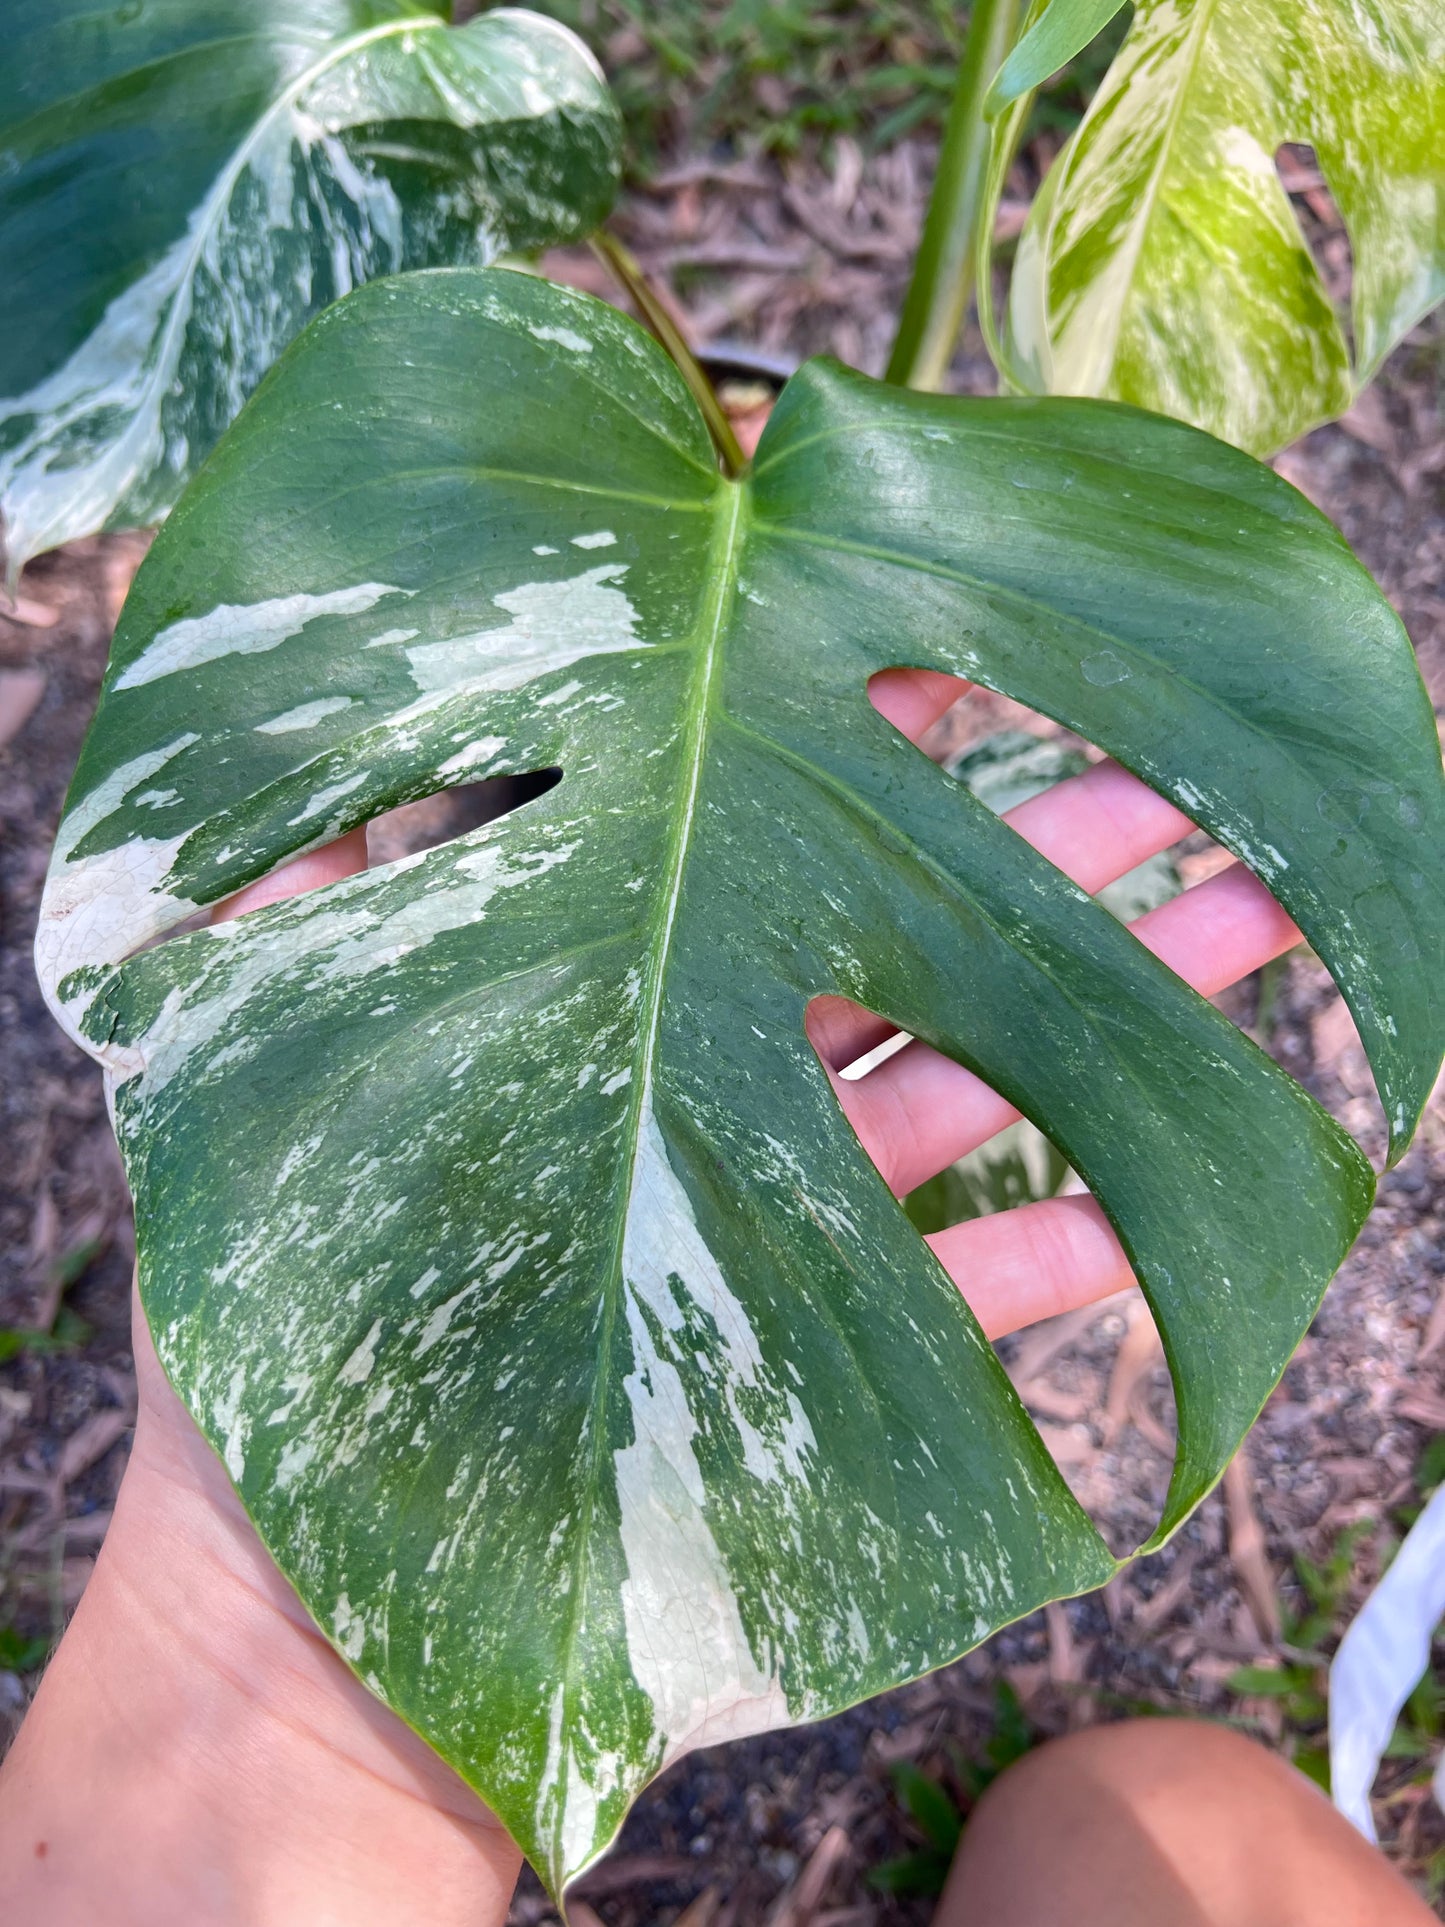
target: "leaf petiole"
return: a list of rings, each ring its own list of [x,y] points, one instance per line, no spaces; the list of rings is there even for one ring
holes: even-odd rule
[[[727,476],[737,478],[748,462],[709,378],[667,308],[652,287],[638,261],[621,242],[603,226],[590,239],[592,250],[637,308],[640,317],[678,369],[703,416]]]

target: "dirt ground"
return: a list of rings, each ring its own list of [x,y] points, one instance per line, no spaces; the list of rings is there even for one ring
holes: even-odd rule
[[[1384,1181],[1378,1208],[1227,1482],[1164,1551],[1135,1564],[1101,1594],[1033,1616],[941,1673],[823,1724],[694,1756],[672,1769],[638,1805],[615,1852],[579,1890],[607,1927],[801,1927],[926,1921],[929,1897],[878,1892],[868,1876],[923,1842],[894,1785],[897,1762],[916,1763],[966,1808],[973,1763],[1008,1746],[1015,1726],[1041,1737],[1133,1709],[1236,1719],[1310,1768],[1322,1743],[1319,1664],[1408,1520],[1422,1454],[1445,1422],[1445,1117],[1437,1107],[1405,1163]],[[144,540],[113,536],[33,563],[14,614],[0,614],[0,1486],[0,1731],[18,1724],[48,1647],[86,1584],[123,1468],[134,1402],[127,1301],[134,1238],[96,1071],[49,1020],[35,984],[29,954],[47,852],[102,672],[110,631]],[[741,339],[796,356],[824,349],[877,373],[885,353],[931,167],[927,142],[909,139],[873,159],[845,136],[822,162],[702,157],[679,162],[629,194],[617,225],[702,340]],[[1442,333],[1429,326],[1395,356],[1382,382],[1340,426],[1317,432],[1279,460],[1281,470],[1339,522],[1407,622],[1438,709],[1445,700],[1445,433],[1441,425]],[[1007,1365],[1074,1486],[1120,1551],[1147,1537],[1163,1497],[1172,1456],[1172,1394],[1153,1326],[1137,1292],[1027,1332],[1004,1348]],[[1267,980],[1240,986],[1227,1005],[1379,1158],[1382,1122],[1353,1026],[1321,966],[1300,954]],[[1445,1875],[1445,1827],[1425,1789],[1439,1721],[1427,1695],[1414,1712],[1415,1750],[1382,1773],[1375,1812],[1388,1853],[1434,1899]],[[1002,724],[1052,730],[1001,698],[976,697],[944,721],[931,747],[939,754]],[[1326,260],[1340,238],[1305,167],[1298,191]],[[512,1908],[517,1927],[555,1917],[529,1877]],[[988,386],[976,341],[959,357],[958,386]],[[1197,881],[1218,859],[1202,837],[1184,848],[1185,871]],[[552,264],[582,285],[602,286],[590,259],[575,253]],[[1262,1691],[1245,1666],[1275,1674],[1288,1690]]]

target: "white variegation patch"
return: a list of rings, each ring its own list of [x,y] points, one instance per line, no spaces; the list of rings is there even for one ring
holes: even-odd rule
[[[165,885],[188,830],[166,838],[133,837],[112,849],[75,857],[76,848],[164,766],[199,739],[190,732],[119,767],[68,810],[57,836],[41,906],[35,951],[37,972],[43,993],[56,1018],[77,1041],[93,990],[62,1000],[59,987],[74,970],[116,963],[193,911],[196,903],[168,892]],[[83,1046],[115,1068],[120,1061],[86,1040]]]
[[[562,326],[542,326],[532,325],[529,330],[533,337],[541,341],[553,343],[580,354],[590,354],[593,350],[593,343],[572,329]]]
[[[709,1495],[694,1445],[699,1429],[682,1372],[696,1365],[682,1332],[689,1315],[701,1312],[718,1335],[717,1363],[724,1403],[738,1434],[747,1471],[762,1484],[794,1483],[805,1493],[814,1434],[796,1394],[771,1382],[752,1323],[701,1235],[689,1198],[673,1169],[648,1097],[643,1098],[622,1262],[624,1304],[634,1366],[623,1382],[633,1421],[634,1440],[613,1456],[626,1573],[621,1590],[630,1670],[652,1705],[660,1768],[693,1749],[785,1726],[795,1719],[771,1653],[756,1654],[744,1626],[736,1593],[708,1519]],[[563,1735],[563,1692],[559,1687],[538,1808],[539,1822],[555,1839],[555,1866],[569,1876],[596,1856],[600,1804],[617,1783],[617,1764],[605,1756],[586,1765]],[[766,1422],[750,1420],[741,1407],[746,1392],[769,1412]]]
[[[740,1437],[747,1469],[761,1483],[807,1479],[805,1456],[816,1443],[796,1395],[771,1386],[751,1322],[702,1237],[688,1198],[672,1167],[649,1101],[643,1101],[622,1261],[624,1300],[633,1368],[624,1381],[635,1437],[613,1459],[626,1577],[621,1590],[630,1672],[653,1706],[657,1770],[696,1748],[785,1726],[800,1715],[789,1705],[771,1654],[756,1655],[741,1618],[737,1596],[708,1519],[709,1494],[693,1443],[700,1429],[690,1405],[683,1370],[693,1363],[681,1340],[688,1312],[702,1312],[717,1332],[724,1399]],[[634,1763],[574,1745],[567,1733],[566,1686],[559,1686],[551,1702],[548,1748],[537,1801],[537,1827],[551,1843],[554,1874],[560,1883],[590,1863],[607,1843],[601,1808]],[[740,1412],[738,1392],[766,1392],[779,1416],[767,1435]]]
[[[752,1326],[697,1229],[690,1202],[673,1170],[649,1104],[644,1104],[623,1254],[626,1313],[635,1367],[624,1383],[634,1422],[634,1441],[614,1456],[622,1538],[629,1573],[622,1590],[631,1672],[651,1700],[665,1764],[692,1748],[789,1723],[790,1712],[778,1678],[754,1656],[729,1576],[705,1515],[708,1496],[692,1443],[698,1430],[677,1362],[661,1352],[653,1321],[666,1333],[680,1332],[685,1313],[674,1294],[674,1283],[714,1323],[722,1342],[725,1395],[753,1478],[769,1483],[783,1476],[783,1465],[737,1408],[739,1388],[759,1386],[763,1365]],[[795,1437],[783,1449],[790,1477],[804,1475],[800,1448],[813,1437],[794,1395],[788,1395],[799,1422]]]
[[[214,960],[198,966],[188,984],[171,989],[155,1018],[116,1068],[124,1075],[143,1075],[148,1095],[159,1092],[233,1021],[242,1031],[225,1062],[234,1062],[265,1042],[264,1030],[252,1035],[243,1022],[246,1006],[280,979],[299,973],[314,987],[361,979],[386,970],[441,936],[479,921],[497,891],[523,887],[570,858],[577,844],[508,856],[497,844],[486,844],[459,857],[430,889],[382,916],[371,906],[377,883],[361,883],[341,899],[295,899],[285,916],[262,932],[244,922],[220,926],[211,933],[216,949]],[[411,868],[425,860],[420,856],[401,860]]]
[[[386,597],[412,593],[393,585],[369,582],[318,593],[300,592],[245,605],[219,604],[202,616],[182,619],[160,631],[114,682],[117,690],[138,686],[227,657],[270,652],[299,634],[317,617],[364,613]],[[292,710],[260,728],[272,731],[308,727],[321,716],[347,704],[348,699],[327,699]]]
[[[627,573],[627,564],[607,563],[568,580],[522,584],[493,598],[494,603],[513,618],[510,623],[405,650],[416,687],[426,693],[511,691],[588,657],[638,650],[648,646],[638,633],[636,608],[616,582]]]
[[[328,716],[339,713],[353,705],[350,697],[321,698],[302,704],[254,727],[257,733],[270,734],[285,734],[311,729]]]

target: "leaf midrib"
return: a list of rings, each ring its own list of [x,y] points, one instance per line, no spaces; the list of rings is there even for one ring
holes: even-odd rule
[[[577,1549],[568,1622],[564,1635],[562,1747],[565,1758],[568,1699],[575,1691],[578,1626],[584,1614],[593,1519],[607,1444],[605,1406],[612,1387],[610,1364],[621,1294],[624,1244],[631,1209],[644,1111],[650,1103],[653,1072],[670,947],[689,856],[711,721],[721,640],[737,585],[736,561],[746,527],[745,509],[749,499],[745,484],[720,484],[714,511],[718,518],[708,560],[709,596],[693,634],[703,647],[685,711],[686,746],[682,760],[678,813],[668,859],[648,977],[644,988],[638,1050],[633,1062],[632,1097],[625,1126],[630,1143],[618,1186],[618,1206],[613,1248],[603,1284],[605,1295],[592,1397],[588,1414],[592,1440],[575,1541]],[[551,1847],[556,1858],[565,1818],[565,1791],[556,1811]]]

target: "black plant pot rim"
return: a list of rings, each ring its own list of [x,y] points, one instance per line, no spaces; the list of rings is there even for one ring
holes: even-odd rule
[[[744,381],[766,384],[779,392],[800,365],[798,357],[789,353],[763,350],[746,343],[722,340],[699,346],[695,351],[697,359],[712,381]]]

